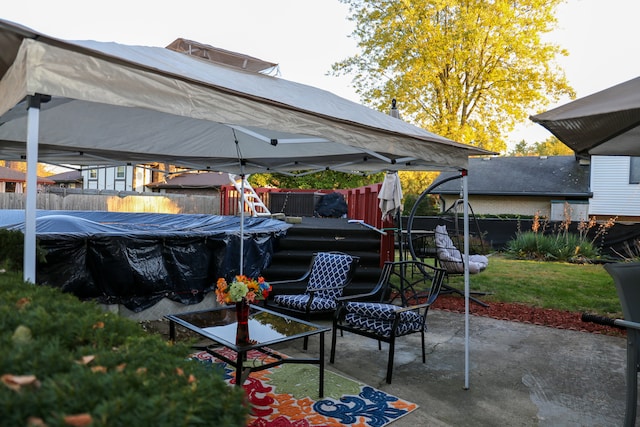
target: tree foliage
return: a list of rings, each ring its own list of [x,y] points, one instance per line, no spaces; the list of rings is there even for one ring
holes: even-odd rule
[[[547,140],[531,144],[527,144],[524,140],[520,141],[508,154],[512,156],[547,156],[570,155],[574,154],[573,150],[572,150],[555,137],[551,136]]]
[[[8,167],[9,168],[25,173],[27,172],[27,163],[20,161],[0,161],[0,166]],[[51,166],[46,164],[38,163],[37,166],[37,176],[44,177],[54,174],[51,169]]]
[[[350,6],[349,19],[357,23],[353,35],[357,39],[361,53],[332,65],[334,75],[351,74],[357,92],[365,102],[381,110],[388,109],[391,99],[397,99],[404,118],[426,129],[454,140],[501,152],[506,152],[506,135],[532,111],[536,111],[564,95],[575,96],[563,72],[555,62],[556,56],[568,54],[557,45],[544,42],[541,37],[556,27],[555,8],[565,0],[366,0],[339,0]]]
[[[255,187],[268,187],[306,189],[341,189],[356,188],[383,182],[384,178],[384,173],[379,173],[368,175],[361,175],[351,174],[333,171],[325,171],[303,176],[291,176],[283,174],[256,174],[249,177],[250,184]],[[430,172],[400,171],[399,176],[404,196],[412,195],[414,200],[419,195],[436,179],[440,172]]]
[[[259,187],[296,188],[305,189],[346,189],[359,187],[382,182],[384,178],[384,173],[370,174],[372,175],[351,174],[334,171],[325,171],[301,176],[294,176],[282,174],[257,174],[249,177],[249,181],[253,187]]]
[[[403,171],[399,171],[399,176],[403,191],[404,194],[410,194],[419,195],[436,179],[440,172],[423,172]]]

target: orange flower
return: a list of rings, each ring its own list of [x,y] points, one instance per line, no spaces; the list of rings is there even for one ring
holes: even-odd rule
[[[245,298],[248,302],[253,303],[256,299],[256,293],[252,290],[251,290],[246,294]]]

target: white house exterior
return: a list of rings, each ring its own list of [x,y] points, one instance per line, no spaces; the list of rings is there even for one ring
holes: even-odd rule
[[[609,217],[618,216],[618,220],[631,220],[636,221],[640,220],[640,157],[616,156],[591,156],[591,171],[590,186],[593,194],[589,204],[589,214],[598,217]]]
[[[152,182],[152,172],[148,169],[138,166],[124,165],[113,167],[98,167],[91,169],[86,169],[82,171],[84,189],[124,191],[129,192],[143,192],[148,191],[145,186]]]

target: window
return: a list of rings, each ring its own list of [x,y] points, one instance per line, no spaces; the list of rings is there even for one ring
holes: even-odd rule
[[[551,200],[551,215],[550,217],[551,221],[565,221],[568,217],[572,221],[588,221],[589,217],[588,212],[589,204],[588,200]]]
[[[89,171],[89,179],[93,180],[97,180],[97,171],[96,169],[92,169],[90,170]]]
[[[124,179],[125,177],[126,169],[125,171],[125,166],[118,166],[116,172],[116,179]]]
[[[629,183],[632,184],[636,184],[640,183],[640,157],[630,157],[630,162]]]

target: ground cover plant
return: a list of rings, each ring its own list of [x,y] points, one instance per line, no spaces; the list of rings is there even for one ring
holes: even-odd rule
[[[102,310],[99,306],[90,302],[82,302],[72,295],[62,293],[54,288],[23,283],[17,274],[0,274],[0,404],[3,413],[0,424],[15,426],[67,426],[71,425],[112,426],[193,426],[198,425],[245,426],[247,410],[243,391],[235,387],[229,387],[215,368],[186,358],[191,351],[189,342],[171,344],[158,335],[145,332],[136,322]]]

